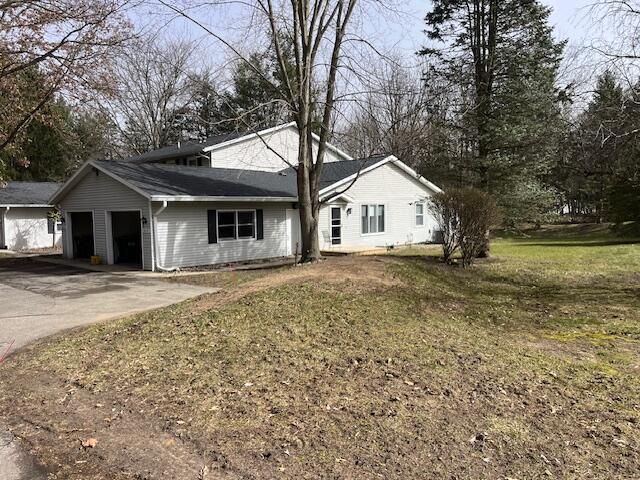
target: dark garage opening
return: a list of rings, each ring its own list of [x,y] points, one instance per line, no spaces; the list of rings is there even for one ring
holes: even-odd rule
[[[71,225],[73,249],[73,258],[88,258],[94,255],[93,217],[92,212],[71,212]]]
[[[137,211],[124,211],[120,212],[111,212],[113,247],[114,263],[129,264],[140,266],[142,262],[141,227],[140,213]]]

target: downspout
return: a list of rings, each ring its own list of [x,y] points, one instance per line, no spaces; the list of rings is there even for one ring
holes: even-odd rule
[[[154,272],[156,269],[165,272],[172,272],[179,271],[179,267],[163,267],[160,263],[158,252],[157,233],[157,221],[158,215],[162,213],[166,209],[168,205],[168,201],[162,201],[162,206],[154,213],[150,201],[150,207],[152,215],[152,232],[153,254]]]

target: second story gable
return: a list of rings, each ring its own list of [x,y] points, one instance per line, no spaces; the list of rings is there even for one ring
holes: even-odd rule
[[[185,142],[146,153],[129,160],[136,163],[154,163],[248,170],[256,170],[276,172],[297,164],[298,152],[298,132],[294,122],[256,132],[223,134],[211,137],[203,142]],[[325,158],[327,163],[352,159],[349,155],[329,143]],[[317,152],[319,143],[318,138],[314,136],[314,156]]]

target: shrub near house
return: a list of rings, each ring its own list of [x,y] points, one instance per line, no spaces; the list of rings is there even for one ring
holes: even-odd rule
[[[459,248],[462,255],[462,263],[464,267],[469,266],[473,263],[474,259],[487,254],[489,247],[489,232],[500,220],[500,213],[495,201],[490,195],[477,189],[469,188],[462,188],[458,189],[450,189],[445,192],[439,192],[432,196],[430,203],[430,208],[437,220],[442,233],[443,253],[443,258],[445,262],[449,263],[454,252]]]

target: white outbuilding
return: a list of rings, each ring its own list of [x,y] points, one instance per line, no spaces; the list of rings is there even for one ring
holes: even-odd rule
[[[62,224],[56,221],[50,214],[55,209],[48,201],[61,186],[61,184],[52,182],[33,182],[13,181],[7,183],[4,187],[0,186],[0,249],[21,250],[49,248],[62,245]]]

